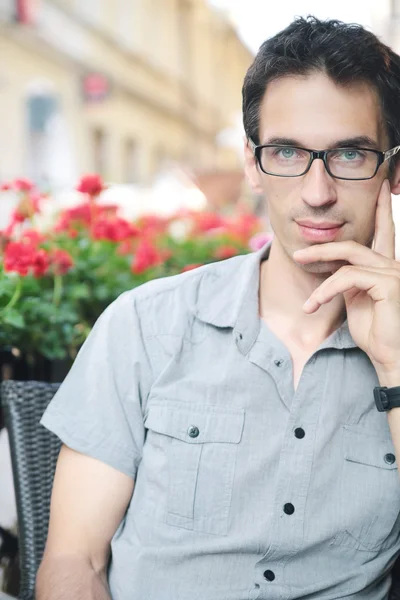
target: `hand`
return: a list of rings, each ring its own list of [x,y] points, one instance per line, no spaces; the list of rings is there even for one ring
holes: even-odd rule
[[[355,342],[369,357],[378,373],[396,373],[400,379],[400,265],[395,259],[395,230],[392,212],[390,186],[386,179],[381,188],[377,204],[374,242],[372,250],[354,241],[335,242],[312,246],[295,252],[293,257],[297,262],[306,264],[321,261],[346,261],[350,264],[340,268],[317,288],[313,292],[303,308],[306,313],[311,314],[317,311],[321,305],[328,303],[339,294],[343,294],[347,311],[349,330]],[[400,381],[392,385],[400,385]]]

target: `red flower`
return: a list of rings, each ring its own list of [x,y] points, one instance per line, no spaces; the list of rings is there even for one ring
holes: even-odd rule
[[[233,238],[237,240],[242,243],[246,243],[256,232],[260,230],[261,226],[261,222],[258,217],[250,213],[243,213],[239,215],[228,224],[227,225],[227,233]]]
[[[119,245],[117,250],[117,254],[122,255],[122,256],[131,254],[134,252],[133,247],[133,243],[132,239],[124,239]]]
[[[93,227],[93,235],[94,239],[102,239],[119,242],[139,234],[139,231],[126,220],[122,218],[116,217],[113,219],[109,219],[105,217],[100,217],[95,223]]]
[[[56,274],[63,275],[71,269],[74,264],[73,259],[67,251],[61,249],[57,249],[52,252],[51,257],[51,263]]]
[[[149,240],[143,239],[139,244],[136,249],[134,260],[131,268],[133,273],[138,274],[142,273],[150,268],[160,265],[170,256],[170,253],[157,249]]]
[[[199,267],[203,266],[203,264],[201,263],[192,263],[194,264],[189,264],[184,267],[181,272],[183,273],[189,271],[193,270]]]
[[[24,214],[18,210],[18,208],[12,213],[11,218],[11,222],[15,223],[22,223],[24,222],[26,218]]]
[[[220,259],[227,259],[237,255],[238,253],[238,249],[233,246],[226,245],[218,248],[217,249],[214,254],[215,258]]]
[[[35,186],[33,182],[27,179],[19,178],[21,179],[15,179],[12,184],[12,188],[18,191],[30,192],[30,191],[34,190]]]
[[[14,210],[11,216],[11,219],[8,225],[4,231],[4,233],[6,237],[10,237],[12,235],[17,224],[23,222],[26,218],[22,215],[16,210]]]
[[[26,230],[22,232],[21,236],[21,240],[22,242],[30,244],[34,246],[37,246],[45,240],[45,238],[42,234],[35,230],[31,229],[32,230]]]
[[[6,182],[0,185],[0,191],[8,191],[12,189],[12,183]]]
[[[97,174],[87,174],[82,177],[76,189],[80,192],[88,194],[91,196],[96,196],[100,194],[105,188],[102,178]]]
[[[166,218],[155,215],[150,214],[148,215],[142,215],[137,221],[137,226],[143,236],[147,238],[152,238],[156,236],[165,232],[166,226],[168,221]]]
[[[18,222],[23,222],[27,219],[31,218],[36,214],[40,212],[40,203],[43,197],[37,190],[34,190],[29,192],[27,191],[21,198],[13,214],[13,220],[14,224]]]
[[[39,277],[45,274],[49,266],[50,262],[48,253],[43,249],[38,249],[33,245],[29,243],[17,242],[10,242],[6,247],[4,257],[4,267],[6,272],[13,271],[17,272],[21,275],[26,276],[32,271],[35,277]]]
[[[92,206],[90,203],[86,202],[63,211],[55,227],[55,231],[65,231],[69,229],[73,223],[80,223],[89,226],[93,220],[100,216],[107,215],[114,216],[118,209],[117,205],[110,204],[106,205],[98,205]]]
[[[200,212],[195,215],[195,223],[194,225],[195,233],[202,233],[210,231],[214,229],[218,229],[225,226],[226,222],[224,218],[220,215],[214,213]]]
[[[67,230],[73,222],[80,222],[89,225],[91,221],[91,208],[89,203],[84,203],[77,206],[64,210],[61,214],[60,218],[54,228],[58,232]]]
[[[34,276],[39,277],[44,275],[48,269],[50,262],[49,256],[47,252],[43,249],[36,250],[32,267]]]

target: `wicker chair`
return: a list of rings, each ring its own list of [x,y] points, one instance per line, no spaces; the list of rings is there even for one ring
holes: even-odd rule
[[[41,561],[47,536],[51,492],[56,464],[61,445],[58,438],[39,424],[42,414],[57,390],[60,384],[35,381],[8,381],[3,382],[1,386],[1,400],[6,426],[8,430],[16,497],[19,535],[20,569],[20,581],[19,600],[33,600],[36,574]]]
[[[18,514],[21,579],[19,600],[34,600],[34,591],[36,574],[41,561],[47,536],[51,492],[55,468],[61,444],[58,438],[39,424],[42,414],[58,388],[60,384],[34,381],[8,381],[1,383],[1,400],[4,412],[5,422],[9,435]],[[400,600],[400,556],[393,567],[393,580],[389,600]]]

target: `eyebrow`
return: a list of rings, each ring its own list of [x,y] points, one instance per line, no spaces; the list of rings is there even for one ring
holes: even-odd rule
[[[377,150],[379,149],[377,142],[368,136],[356,136],[354,137],[337,140],[328,145],[326,149],[340,148],[347,147],[369,148]],[[292,138],[278,137],[271,137],[261,145],[274,144],[272,145],[295,146],[305,148],[305,146],[298,140]]]

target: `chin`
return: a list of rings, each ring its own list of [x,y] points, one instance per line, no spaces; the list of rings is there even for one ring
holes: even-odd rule
[[[329,276],[339,270],[343,266],[350,264],[346,261],[329,261],[325,262],[319,262],[300,265],[299,263],[296,263],[300,268],[309,273],[320,275],[325,275]]]

